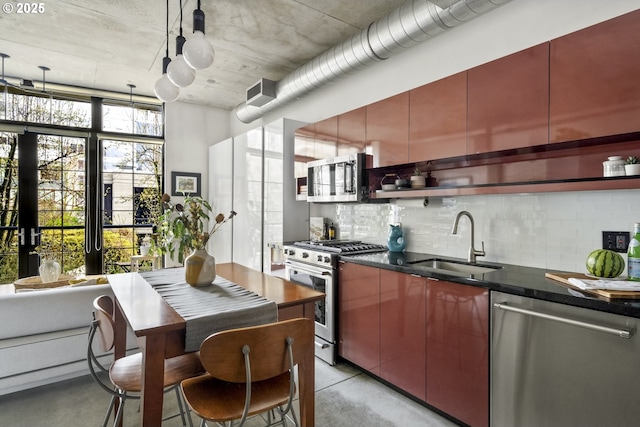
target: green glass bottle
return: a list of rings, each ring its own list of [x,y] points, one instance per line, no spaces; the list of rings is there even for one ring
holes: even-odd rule
[[[634,228],[633,235],[630,241],[628,251],[628,258],[627,262],[628,268],[628,280],[640,281],[640,223],[635,223]]]

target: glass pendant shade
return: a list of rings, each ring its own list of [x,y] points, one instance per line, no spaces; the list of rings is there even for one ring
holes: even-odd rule
[[[211,45],[205,38],[203,31],[194,31],[193,36],[188,39],[184,45],[182,50],[185,61],[191,67],[197,70],[209,68],[208,67],[213,63],[215,54],[214,48]]]
[[[154,91],[156,95],[161,101],[166,102],[171,102],[175,101],[179,97],[180,89],[170,81],[166,73],[164,73],[160,79],[155,83]]]
[[[176,58],[167,66],[167,75],[170,81],[176,86],[183,88],[188,86],[194,82],[196,75],[195,70],[186,63],[184,55],[178,54]]]

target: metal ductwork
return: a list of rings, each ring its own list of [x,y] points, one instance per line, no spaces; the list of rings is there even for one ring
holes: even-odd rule
[[[244,123],[249,123],[263,116],[273,110],[347,74],[352,74],[374,63],[388,58],[394,54],[416,45],[489,11],[512,0],[460,0],[443,9],[428,0],[409,0],[400,7],[382,18],[370,24],[368,28],[353,36],[342,43],[324,52],[274,84],[276,99],[259,108],[243,102],[236,107],[236,117]],[[436,1],[442,5],[442,0]]]

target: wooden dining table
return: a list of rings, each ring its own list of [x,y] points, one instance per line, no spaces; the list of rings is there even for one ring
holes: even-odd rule
[[[160,427],[162,420],[164,360],[184,353],[186,322],[158,293],[138,272],[107,275],[115,297],[115,345],[114,352],[116,359],[125,356],[127,344],[127,327],[131,328],[137,339],[137,343],[143,354],[143,366],[140,417],[142,427]],[[279,321],[300,317],[305,317],[314,320],[314,310],[315,302],[325,298],[323,293],[296,284],[281,278],[262,273],[235,263],[217,264],[218,275],[277,303]],[[313,345],[309,345],[298,367],[300,415],[301,426],[314,427],[315,405],[314,395],[315,381],[315,361]]]

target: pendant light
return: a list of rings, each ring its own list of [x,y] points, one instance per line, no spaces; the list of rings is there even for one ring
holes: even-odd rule
[[[166,73],[168,66],[171,62],[169,55],[169,0],[166,1],[166,10],[167,14],[166,21],[166,40],[167,44],[166,49],[166,55],[163,59],[163,75],[155,84],[154,91],[159,100],[166,102],[173,102],[178,98],[180,89],[170,81]]]
[[[195,70],[187,64],[183,55],[183,46],[186,40],[183,36],[182,30],[182,0],[180,0],[180,31],[179,35],[176,39],[176,58],[171,62],[167,68],[167,75],[169,79],[175,85],[182,88],[189,86],[195,79]]]
[[[205,69],[211,65],[214,60],[215,52],[210,43],[206,40],[204,35],[205,21],[205,16],[201,9],[201,2],[198,0],[197,8],[193,13],[193,29],[194,35],[183,45],[183,52],[184,58],[188,65],[197,70],[201,69]]]

